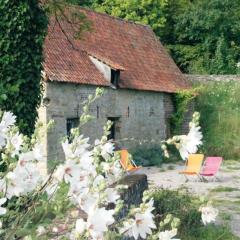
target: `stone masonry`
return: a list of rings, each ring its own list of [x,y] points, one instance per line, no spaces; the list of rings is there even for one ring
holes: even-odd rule
[[[169,94],[156,92],[121,89],[113,89],[109,87],[105,89],[104,95],[95,102],[90,108],[90,113],[96,118],[84,126],[81,131],[85,137],[89,137],[92,144],[95,139],[102,137],[103,131],[103,126],[110,117],[116,119],[115,126],[115,139],[120,142],[121,147],[133,148],[139,144],[150,144],[165,139],[169,134],[169,125],[168,123],[171,111],[175,111],[173,107],[169,107],[171,104]],[[39,110],[39,120],[46,123],[53,119],[55,123],[54,128],[47,133],[44,140],[46,160],[45,166],[43,168],[48,166],[57,161],[64,161],[63,151],[60,143],[61,139],[67,134],[67,119],[78,119],[82,111],[82,102],[87,99],[88,95],[95,93],[96,86],[53,82],[47,82],[45,85],[45,92],[44,99],[48,99],[48,103],[45,107],[43,104]]]

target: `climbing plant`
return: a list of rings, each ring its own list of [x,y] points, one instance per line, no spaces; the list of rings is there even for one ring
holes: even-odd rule
[[[172,97],[175,110],[170,119],[171,133],[174,134],[179,134],[180,132],[180,130],[184,120],[185,114],[187,112],[190,102],[195,98],[196,94],[196,89],[192,89],[190,90],[183,90],[179,91],[175,94]]]
[[[35,123],[37,116],[37,109],[40,103],[41,97],[41,74],[43,58],[43,43],[46,33],[48,20],[46,15],[42,8],[39,5],[37,0],[22,0],[16,1],[2,0],[0,3],[0,67],[0,108],[4,110],[11,110],[17,117],[17,123],[21,131],[22,132],[29,135],[33,132]]]

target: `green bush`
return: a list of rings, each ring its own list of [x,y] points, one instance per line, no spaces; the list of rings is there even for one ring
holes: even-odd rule
[[[146,166],[160,166],[164,161],[163,151],[161,150],[160,146],[154,146],[152,147],[139,147],[132,150],[130,150],[130,152],[134,161],[137,165]]]
[[[240,157],[240,111],[240,83],[232,81],[227,82],[214,82],[209,83],[201,88],[199,96],[198,95],[196,105],[197,111],[201,112],[201,117],[200,124],[202,128],[204,138],[203,151],[208,155],[218,155],[222,156],[226,159],[239,159]]]
[[[143,146],[132,149],[129,150],[132,156],[132,158],[137,165],[146,166],[160,166],[164,163],[172,163],[176,162],[181,161],[181,158],[177,149],[173,146],[169,146],[169,150],[170,156],[169,158],[164,157],[163,151],[159,145],[154,145],[156,146]]]
[[[198,198],[192,197],[189,193],[177,190],[159,189],[153,193],[155,211],[154,215],[158,217],[160,222],[167,214],[171,214],[175,217],[180,218],[180,225],[178,228],[178,237],[182,240],[216,240],[214,239],[223,240],[236,240],[240,238],[235,237],[226,226],[216,226],[212,224],[205,226],[201,223],[201,213],[199,212],[199,208],[202,203]]]

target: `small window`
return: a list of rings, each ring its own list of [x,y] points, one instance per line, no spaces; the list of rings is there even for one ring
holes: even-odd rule
[[[153,116],[155,114],[154,109],[155,108],[151,107],[149,112],[149,116]]]
[[[111,84],[116,87],[118,87],[119,80],[120,76],[120,70],[115,70],[111,69]]]
[[[108,117],[107,119],[111,121],[112,123],[112,125],[109,131],[110,132],[108,136],[108,140],[115,140],[116,138],[116,132],[119,132],[119,125],[118,127],[119,123],[119,117]]]
[[[68,119],[67,120],[67,127],[66,125],[67,131],[67,135],[69,139],[71,134],[71,129],[76,128],[79,126],[79,118],[70,118]]]

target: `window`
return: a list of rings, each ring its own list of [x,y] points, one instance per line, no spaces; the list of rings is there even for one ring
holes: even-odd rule
[[[97,120],[99,117],[99,106],[97,106]]]
[[[115,70],[111,69],[111,84],[116,87],[118,87],[119,80],[120,76],[120,70]]]
[[[149,112],[149,116],[153,116],[155,114],[154,109],[155,108],[151,107]]]
[[[108,117],[108,121],[109,119],[112,123],[112,125],[109,131],[110,131],[109,135],[108,136],[108,140],[112,140],[110,139],[115,140],[116,138],[116,132],[119,131],[119,127],[116,125],[120,125],[118,124],[119,122],[119,117]]]
[[[68,139],[70,138],[71,130],[71,129],[76,128],[79,126],[79,118],[71,118],[67,119],[67,125],[66,123],[67,133]]]

